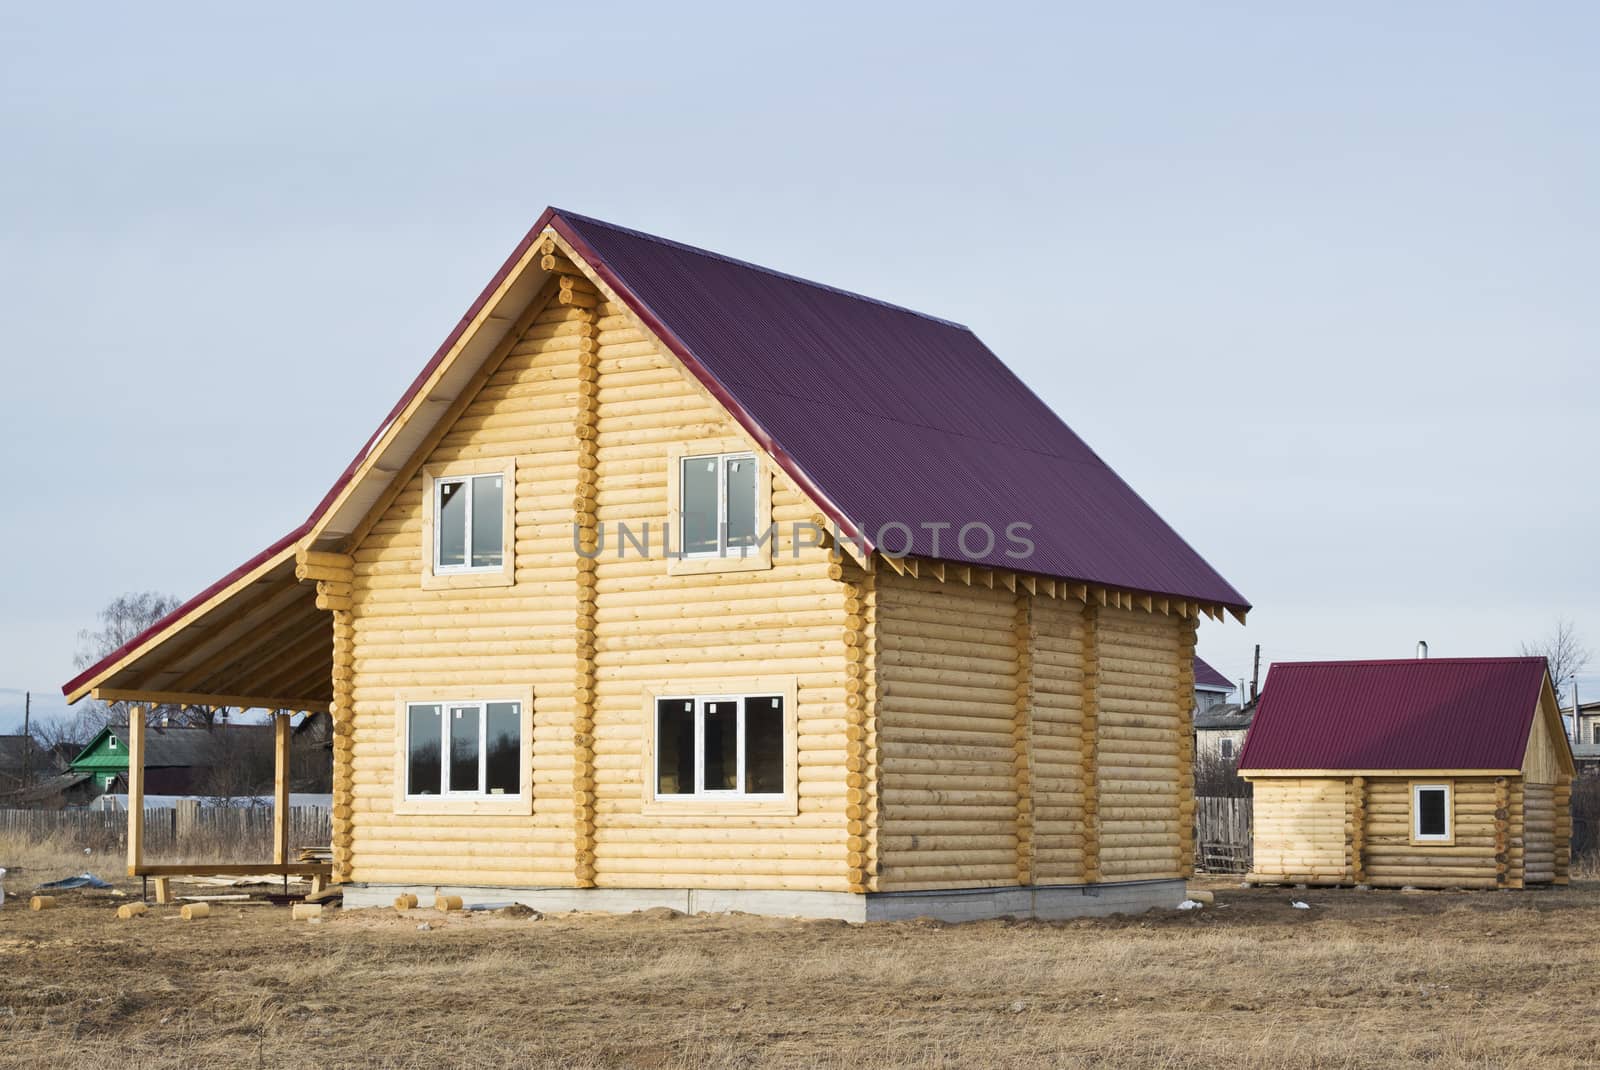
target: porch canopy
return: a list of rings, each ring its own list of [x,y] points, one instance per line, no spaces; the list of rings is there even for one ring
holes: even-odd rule
[[[301,531],[295,531],[239,567],[66,685],[64,689],[69,704],[86,697],[107,701],[128,701],[151,705],[181,705],[302,712],[327,712],[332,696],[332,614],[317,609],[315,586],[296,581],[295,546]]]
[[[290,861],[288,835],[290,720],[295,713],[328,712],[332,696],[332,614],[317,608],[315,586],[297,581],[294,552],[305,531],[301,528],[273,544],[67,684],[63,690],[72,704],[86,697],[131,703],[128,736],[128,871],[130,876],[304,874],[318,881],[328,876],[331,867],[323,861]],[[272,861],[150,865],[143,860],[145,727],[147,709],[158,704],[265,710],[274,714],[275,818]],[[158,885],[158,902],[166,886]]]

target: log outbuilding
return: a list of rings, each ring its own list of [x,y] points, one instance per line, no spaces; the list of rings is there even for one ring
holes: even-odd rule
[[[306,522],[64,688],[69,696],[331,713],[334,722],[332,874],[350,904],[387,903],[401,893],[519,899],[536,907],[725,909],[843,917],[1056,915],[1176,904],[1192,864],[1192,662],[1200,620],[1245,616],[1244,599],[969,331],[957,324],[553,208],[542,216]]]
[[[1520,888],[1539,883],[1566,884],[1570,859],[1572,759],[1543,657],[1273,664],[1240,758],[1239,774],[1253,784],[1253,865],[1247,879],[1257,883],[1365,884],[1382,887]]]

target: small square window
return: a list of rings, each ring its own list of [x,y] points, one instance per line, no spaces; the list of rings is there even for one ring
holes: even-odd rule
[[[679,482],[680,552],[690,558],[728,556],[744,556],[758,542],[758,489],[759,465],[753,453],[687,456],[680,461]]]
[[[504,478],[501,473],[483,475],[435,479],[434,547],[434,567],[436,572],[467,571],[494,571],[502,568],[504,559]]]
[[[1420,843],[1429,842],[1445,843],[1452,839],[1451,792],[1448,784],[1415,784],[1413,788],[1412,812],[1413,816],[1413,840]]]

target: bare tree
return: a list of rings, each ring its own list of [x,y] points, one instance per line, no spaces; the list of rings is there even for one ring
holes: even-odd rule
[[[80,670],[95,664],[145,631],[179,606],[181,600],[169,595],[148,591],[123,594],[112,600],[99,614],[100,628],[79,631],[75,665]],[[85,703],[77,717],[78,734],[86,739],[108,725],[127,725],[129,704],[122,701],[110,702],[92,701]],[[147,723],[156,724],[165,718],[171,723],[211,723],[212,711],[192,708],[187,712],[176,706],[147,708]]]
[[[87,742],[80,729],[77,718],[69,713],[33,718],[30,730],[34,740],[35,751],[40,757],[40,763],[33,771],[36,776],[47,776],[62,771],[65,765],[56,759],[64,756],[70,760],[69,750],[75,754]]]
[[[1593,652],[1585,646],[1573,623],[1565,618],[1559,618],[1551,632],[1537,642],[1522,644],[1521,652],[1525,656],[1545,658],[1558,699],[1563,696],[1566,688],[1574,677],[1583,672],[1590,662]]]
[[[214,726],[208,735],[207,744],[196,758],[205,771],[193,790],[216,801],[240,797],[270,794],[273,790],[275,757],[272,732],[252,725],[222,725]]]

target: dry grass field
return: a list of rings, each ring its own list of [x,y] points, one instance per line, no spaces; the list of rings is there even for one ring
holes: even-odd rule
[[[182,922],[168,906],[122,923],[109,893],[65,893],[57,910],[29,912],[24,894],[36,883],[82,867],[82,857],[54,864],[13,849],[0,924],[0,1065],[8,1067],[524,1067],[862,1067],[1077,1066],[1200,1067],[1585,1066],[1599,1063],[1600,880],[1529,893],[1402,894],[1390,892],[1247,890],[1216,881],[1213,907],[1064,923],[890,924],[861,927],[745,917],[440,915],[432,911],[341,911],[322,923],[291,922],[284,906],[223,907],[207,920]]]

